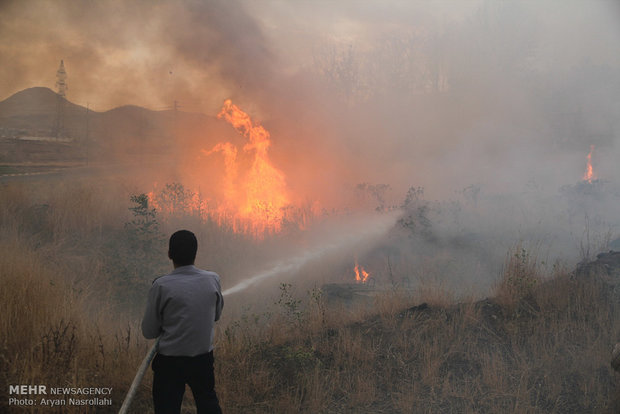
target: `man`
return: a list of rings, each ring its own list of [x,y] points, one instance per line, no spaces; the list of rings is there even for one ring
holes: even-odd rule
[[[142,323],[143,335],[148,339],[159,338],[158,352],[153,361],[153,397],[155,413],[160,414],[180,413],[186,383],[191,387],[198,413],[221,413],[214,386],[213,349],[214,324],[220,317],[223,305],[219,276],[215,273],[202,270],[194,266],[197,249],[197,240],[192,232],[185,230],[176,231],[170,238],[168,256],[172,261],[174,269],[171,273],[154,280],[148,295],[146,310]]]

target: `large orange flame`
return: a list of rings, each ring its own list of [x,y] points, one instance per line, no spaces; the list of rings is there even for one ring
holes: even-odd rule
[[[594,145],[591,145],[589,154],[587,156],[587,164],[585,174],[584,172],[583,180],[592,183],[592,181],[596,178],[593,172],[592,161],[592,154],[594,150]]]
[[[203,153],[208,156],[215,152],[220,152],[224,155],[225,174],[225,178],[223,182],[224,189],[223,190],[224,196],[227,201],[235,200],[237,196],[237,168],[236,164],[237,154],[237,149],[230,142],[225,142],[223,143],[219,143],[213,147],[210,151],[202,150]]]
[[[239,148],[230,142],[219,142],[209,150],[201,149],[202,156],[222,155],[224,163],[221,179],[209,180],[209,188],[205,198],[198,188],[197,192],[178,183],[167,184],[158,191],[156,182],[153,190],[148,195],[153,206],[165,214],[196,215],[206,220],[211,220],[238,233],[242,233],[261,239],[268,235],[280,232],[284,222],[297,225],[299,229],[307,228],[314,217],[320,214],[321,208],[318,202],[293,205],[287,187],[284,173],[274,166],[270,160],[268,152],[271,145],[270,134],[263,127],[230,101],[226,100],[218,116],[232,125],[247,141],[242,147],[245,157],[239,157]],[[200,182],[203,175],[199,175]]]
[[[283,215],[283,208],[290,204],[284,174],[271,163],[268,154],[268,150],[271,144],[270,135],[260,124],[253,122],[249,115],[233,104],[230,100],[226,100],[218,116],[229,123],[248,140],[242,150],[254,155],[252,165],[245,175],[239,177],[236,159],[238,149],[228,142],[218,144],[209,151],[202,151],[207,155],[217,152],[224,153],[225,170],[224,209],[229,210],[235,210],[236,216],[242,223],[243,230],[248,231],[258,236],[266,232],[280,232]]]

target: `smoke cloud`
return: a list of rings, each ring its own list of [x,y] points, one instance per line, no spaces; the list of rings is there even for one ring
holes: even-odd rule
[[[68,100],[100,111],[131,103],[153,109],[171,108],[176,100],[183,111],[215,115],[228,97],[266,127],[273,139],[270,156],[287,177],[287,184],[300,199],[319,200],[324,204],[353,203],[359,188],[387,188],[382,204],[401,205],[409,187],[424,187],[428,199],[461,197],[474,187],[481,199],[493,200],[496,194],[510,194],[513,203],[525,203],[521,211],[544,211],[535,202],[556,202],[562,187],[579,183],[586,167],[586,155],[594,144],[593,165],[596,176],[613,182],[619,175],[620,87],[620,7],[617,2],[550,1],[388,2],[326,1],[300,2],[258,1],[85,1],[3,1],[0,9],[0,98],[31,86],[54,86],[56,69],[63,58],[68,75]],[[614,231],[617,217],[603,216]],[[560,204],[550,215],[566,209]]]

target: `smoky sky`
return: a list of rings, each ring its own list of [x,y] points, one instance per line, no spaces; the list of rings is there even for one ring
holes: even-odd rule
[[[176,101],[184,111],[216,114],[224,99],[230,98],[272,130],[274,159],[291,175],[291,184],[323,191],[333,183],[382,182],[397,186],[421,185],[450,191],[475,183],[498,187],[535,182],[550,189],[580,179],[590,145],[595,145],[595,168],[601,176],[616,177],[620,110],[620,7],[614,1],[349,1],[200,1],[196,0],[2,1],[0,5],[0,99],[33,85],[54,88],[56,70],[62,58],[68,73],[68,100],[101,111],[129,103],[153,109],[171,108]]]
[[[68,75],[68,98],[82,104],[89,102],[101,111],[125,104],[135,104],[156,109],[172,106],[174,99],[185,104],[189,110],[200,111],[213,108],[209,104],[220,101],[238,88],[246,90],[247,96],[256,93],[256,87],[273,74],[270,65],[274,58],[255,20],[236,1],[218,2],[190,1],[169,2],[161,1],[105,1],[101,2],[81,1],[16,1],[3,3],[0,21],[1,44],[0,51],[4,63],[2,71],[2,94],[7,95],[29,86],[54,86],[56,69],[63,58]]]

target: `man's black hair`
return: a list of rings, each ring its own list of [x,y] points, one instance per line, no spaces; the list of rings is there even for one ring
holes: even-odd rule
[[[197,240],[195,236],[191,231],[185,230],[179,230],[170,236],[169,245],[168,256],[175,264],[180,266],[193,265],[194,263],[197,251]]]

